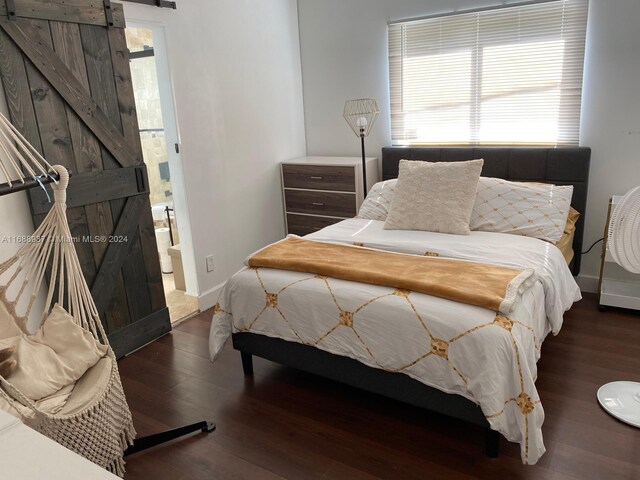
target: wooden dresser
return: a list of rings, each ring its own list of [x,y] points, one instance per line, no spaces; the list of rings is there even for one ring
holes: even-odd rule
[[[286,234],[306,235],[347,218],[354,218],[365,196],[362,178],[362,159],[357,157],[303,157],[281,163],[281,167],[286,229]],[[366,165],[368,189],[378,180],[378,158],[368,157]]]

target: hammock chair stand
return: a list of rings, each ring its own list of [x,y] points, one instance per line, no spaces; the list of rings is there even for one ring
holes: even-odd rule
[[[52,167],[1,113],[0,116],[0,152],[9,166],[0,161],[0,172],[7,181],[0,184],[0,196],[52,184],[54,199],[52,208],[31,238],[50,240],[43,242],[27,242],[14,257],[0,263],[0,275],[10,276],[7,284],[0,284],[0,298],[18,328],[27,334],[27,321],[40,288],[44,286],[45,270],[49,269],[49,285],[40,326],[44,323],[55,302],[65,306],[75,323],[91,333],[96,341],[107,347],[105,359],[109,365],[109,381],[100,394],[85,405],[79,413],[59,415],[45,413],[8,381],[0,375],[0,398],[13,406],[19,406],[31,412],[33,417],[23,417],[23,421],[34,429],[119,476],[124,476],[124,457],[149,449],[198,431],[209,433],[216,429],[214,422],[203,421],[136,439],[131,414],[122,388],[115,355],[110,347],[96,307],[84,278],[73,242],[66,215],[66,190],[70,175],[67,169],[58,165]],[[9,299],[7,293],[11,284],[19,281],[22,273],[26,275],[15,298]],[[27,298],[25,314],[18,314],[16,308],[21,298]]]
[[[126,457],[134,454],[174,440],[183,436],[199,431],[206,433],[214,431],[216,427],[215,423],[206,421],[202,421],[189,425],[180,427],[143,437],[136,438],[133,444],[125,450],[124,455]]]

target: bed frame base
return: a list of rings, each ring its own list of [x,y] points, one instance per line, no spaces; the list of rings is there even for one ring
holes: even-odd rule
[[[253,375],[254,371],[253,370],[253,359],[252,354],[241,351],[241,356],[243,371],[245,375]]]
[[[235,349],[240,351],[244,375],[253,375],[252,355],[315,374],[371,392],[484,427],[485,431],[485,454],[491,458],[498,458],[499,452],[500,434],[490,428],[489,424],[478,405],[460,395],[448,394],[423,384],[404,374],[389,372],[367,366],[355,360],[326,352],[313,347],[251,333],[237,333],[232,335],[233,345]]]

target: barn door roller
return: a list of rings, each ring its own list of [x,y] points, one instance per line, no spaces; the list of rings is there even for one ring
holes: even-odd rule
[[[113,17],[113,13],[112,9],[111,2],[110,0],[103,0],[105,14],[106,24],[107,22],[107,27],[110,28],[114,26]]]
[[[7,0],[5,1],[7,14],[9,20],[16,20],[16,15],[15,0]]]

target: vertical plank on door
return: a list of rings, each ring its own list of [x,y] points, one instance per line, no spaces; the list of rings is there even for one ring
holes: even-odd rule
[[[122,120],[120,114],[120,100],[118,94],[107,29],[98,26],[80,25],[80,32],[84,52],[90,90],[93,98],[111,121],[116,128],[123,132]],[[147,274],[143,257],[140,237],[137,230],[134,237],[128,239],[130,250],[130,254],[122,269],[127,297],[128,306],[133,318],[143,318],[153,313],[149,290]],[[115,200],[110,203],[115,224],[119,220],[125,204],[125,200]],[[116,162],[109,153],[103,150],[103,159],[106,169]],[[131,150],[142,165],[141,148]],[[124,31],[118,30],[119,34],[124,38]],[[135,104],[128,106],[135,111]],[[157,248],[155,253],[157,262]]]

